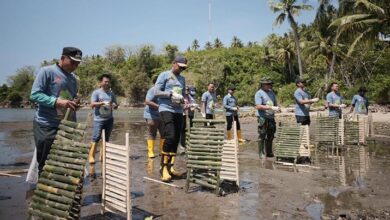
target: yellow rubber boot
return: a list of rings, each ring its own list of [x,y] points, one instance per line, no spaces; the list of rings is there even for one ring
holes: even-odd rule
[[[242,137],[241,130],[237,130],[237,133],[238,141],[242,143],[245,142],[247,141],[244,139],[242,139]]]
[[[162,174],[161,179],[163,182],[167,182],[171,181],[171,177],[172,178],[170,174],[169,173],[168,168],[168,164],[169,160],[168,155],[162,155]]]
[[[96,151],[96,147],[97,143],[95,142],[91,142],[91,145],[88,158],[88,162],[92,164],[95,163],[95,159],[94,159]]]
[[[231,140],[232,138],[232,131],[231,130],[227,130],[227,140]]]
[[[101,163],[103,159],[103,143],[100,143],[100,154],[99,156]]]
[[[182,177],[183,173],[181,173],[175,170],[174,170],[173,166],[174,168],[175,157],[177,156],[171,156],[169,166],[170,169],[169,170],[170,175],[173,177],[179,178]]]
[[[162,155],[163,149],[163,147],[165,139],[161,139],[160,137],[159,148],[160,146],[160,155]]]
[[[147,139],[147,143],[148,155],[149,158],[153,158],[155,157],[154,152],[154,148],[155,140],[151,139]]]

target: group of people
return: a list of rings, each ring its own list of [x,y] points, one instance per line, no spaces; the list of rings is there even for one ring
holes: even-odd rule
[[[167,182],[176,177],[180,177],[183,175],[174,169],[175,160],[179,143],[185,148],[185,141],[186,121],[188,117],[191,128],[196,108],[205,119],[214,119],[217,100],[214,83],[209,83],[207,91],[202,94],[200,107],[196,104],[195,97],[196,89],[192,86],[187,86],[185,77],[180,74],[187,68],[187,59],[181,55],[174,59],[170,70],[160,73],[152,87],[148,90],[145,101],[144,117],[148,128],[147,149],[149,158],[155,158],[154,149],[157,131],[160,133],[161,179]],[[58,129],[61,120],[66,116],[68,120],[76,120],[75,111],[79,108],[80,100],[77,95],[79,82],[77,76],[73,73],[82,61],[82,51],[74,47],[64,47],[58,63],[41,68],[38,72],[32,87],[30,99],[38,105],[33,124],[33,130],[36,147],[39,172],[42,170]],[[88,160],[91,164],[95,163],[95,156],[97,145],[101,138],[102,129],[104,130],[106,139],[109,140],[114,121],[112,111],[119,107],[116,98],[110,87],[111,79],[111,74],[103,74],[98,78],[100,88],[94,90],[91,96],[91,105],[94,117],[93,133]],[[259,157],[273,157],[272,144],[276,130],[275,113],[280,110],[275,94],[272,89],[273,81],[267,78],[262,78],[260,82],[261,87],[255,94],[256,115],[258,119],[258,139]],[[310,117],[309,113],[310,105],[319,101],[319,98],[311,98],[309,93],[305,89],[305,80],[297,79],[296,84],[297,88],[293,95],[296,102],[295,112],[297,123],[304,125],[310,125]],[[239,108],[237,98],[233,95],[236,89],[233,84],[227,88],[227,95],[222,99],[227,123],[227,139],[233,139],[232,124],[236,120],[237,136],[240,143],[245,141],[242,137],[238,114]],[[331,83],[331,90],[326,97],[326,105],[329,109],[329,117],[341,117],[341,109],[346,107],[341,96],[338,91],[339,87],[337,83]],[[368,101],[365,96],[366,90],[363,86],[359,90],[359,94],[353,97],[351,110],[359,114],[368,114]]]
[[[276,112],[281,110],[277,102],[275,94],[272,89],[273,81],[267,78],[262,78],[260,82],[261,86],[260,90],[257,91],[255,95],[255,102],[257,111],[256,115],[258,118],[258,129],[259,139],[258,143],[259,155],[260,158],[267,157],[273,157],[272,144],[276,130],[275,113]],[[311,104],[319,102],[319,98],[311,98],[310,94],[305,89],[305,80],[297,78],[296,83],[297,88],[294,93],[295,105],[295,115],[297,123],[303,125],[310,125],[311,122],[309,113]],[[339,86],[336,82],[330,83],[330,90],[326,97],[326,101],[325,105],[329,110],[329,117],[333,117],[342,118],[342,109],[347,107],[339,91]],[[368,100],[365,95],[367,91],[366,87],[362,87],[358,90],[358,94],[354,95],[352,102],[352,106],[349,112],[354,112],[357,114],[368,114]]]

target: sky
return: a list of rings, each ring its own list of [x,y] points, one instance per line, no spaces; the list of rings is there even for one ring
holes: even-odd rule
[[[268,0],[121,0],[0,0],[0,84],[7,83],[7,79],[20,68],[29,65],[38,67],[43,60],[51,60],[55,58],[59,58],[64,46],[74,46],[79,48],[83,51],[83,55],[103,54],[107,47],[114,46],[135,47],[146,44],[151,44],[155,46],[157,52],[162,51],[163,46],[169,43],[179,46],[179,50],[184,51],[197,38],[202,48],[211,36],[212,41],[217,37],[228,46],[235,35],[245,43],[252,41],[262,42],[270,33],[282,34],[290,29],[287,22],[280,26],[273,28],[273,23],[277,15],[270,11]],[[311,4],[315,9],[311,11],[305,11],[297,19],[299,24],[313,22],[317,4],[317,0],[311,0],[306,3]],[[211,35],[209,21],[209,5],[211,1]]]

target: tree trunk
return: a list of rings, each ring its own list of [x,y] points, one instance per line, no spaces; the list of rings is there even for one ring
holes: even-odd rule
[[[297,53],[297,57],[299,69],[299,74],[301,79],[303,79],[303,70],[301,54],[299,42],[298,28],[297,24],[294,19],[290,12],[288,12],[288,19],[290,23],[290,25],[292,29],[293,37],[295,44]]]

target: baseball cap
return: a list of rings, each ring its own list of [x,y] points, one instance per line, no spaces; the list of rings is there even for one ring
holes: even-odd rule
[[[187,60],[186,58],[181,56],[177,56],[174,60],[175,61],[173,62],[178,64],[178,66],[183,67],[187,67]]]
[[[64,47],[63,50],[62,55],[67,56],[71,59],[75,61],[80,62],[82,61],[82,51],[79,49],[75,47]]]

